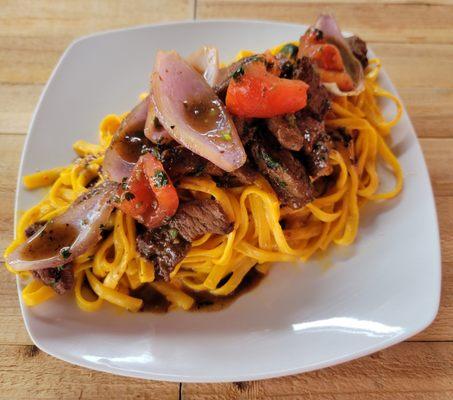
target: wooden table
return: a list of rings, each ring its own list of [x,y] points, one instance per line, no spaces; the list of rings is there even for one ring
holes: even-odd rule
[[[0,0],[0,245],[1,253],[12,237],[14,192],[20,155],[30,118],[44,85],[62,52],[74,38],[97,31],[163,21],[214,18],[235,18],[266,19],[310,23],[320,11],[333,11],[345,29],[359,33],[379,55],[402,96],[417,131],[429,168],[436,198],[442,239],[443,289],[440,312],[434,323],[426,330],[408,341],[370,356],[339,366],[296,376],[257,382],[240,382],[229,384],[179,384],[124,378],[79,368],[55,359],[41,352],[33,345],[24,328],[18,304],[14,278],[0,267],[0,399],[13,399],[268,399],[272,398],[332,400],[371,399],[436,399],[453,399],[453,82],[453,0],[395,0],[368,2],[364,0],[291,1],[137,0],[93,1],[87,0],[69,1],[36,0],[16,1]]]

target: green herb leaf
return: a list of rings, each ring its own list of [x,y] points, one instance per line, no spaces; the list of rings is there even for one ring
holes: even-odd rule
[[[223,140],[227,141],[231,141],[232,140],[231,131],[227,129],[226,129],[219,132],[223,139]]]
[[[177,229],[173,228],[172,228],[170,229],[169,229],[168,233],[169,233],[172,240],[176,239],[176,237],[177,237],[179,233]]]
[[[71,256],[70,247],[68,246],[61,248],[60,251],[61,256],[65,259],[69,258]]]
[[[164,170],[159,170],[154,173],[153,180],[156,186],[159,188],[166,186],[169,182],[169,180],[167,175]]]
[[[238,80],[244,73],[245,72],[243,66],[241,65],[237,70],[233,72],[232,77],[234,80]]]
[[[263,160],[269,168],[274,169],[278,168],[281,165],[276,161],[268,154],[268,153],[263,150],[261,152],[261,156]]]
[[[124,198],[126,201],[130,201],[134,199],[135,197],[135,195],[131,192],[128,191],[124,193]]]
[[[285,45],[280,49],[279,53],[281,53],[285,55],[290,58],[291,58],[296,56],[298,51],[298,47],[291,43],[289,43]]]
[[[127,183],[128,178],[127,177],[123,177],[121,182],[121,186],[123,190],[128,190],[128,181]]]

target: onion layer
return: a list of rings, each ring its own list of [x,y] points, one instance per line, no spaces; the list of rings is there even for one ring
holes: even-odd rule
[[[70,262],[75,258],[84,253],[101,239],[101,227],[106,224],[113,209],[112,197],[116,194],[118,186],[115,182],[107,181],[102,184],[79,196],[69,208],[62,214],[46,224],[25,242],[19,246],[7,257],[6,261],[15,271],[35,270],[58,267]]]
[[[246,160],[245,152],[235,127],[223,104],[202,76],[175,52],[168,52],[158,51],[152,78],[152,90],[155,109],[158,119],[172,137],[193,152],[207,159],[224,170],[230,172],[242,166]]]

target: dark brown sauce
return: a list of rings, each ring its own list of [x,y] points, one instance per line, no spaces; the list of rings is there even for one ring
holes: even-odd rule
[[[150,285],[146,284],[130,292],[130,296],[138,298],[143,300],[143,306],[141,311],[145,311],[157,313],[166,313],[168,310],[171,304],[164,296]]]
[[[20,255],[22,259],[29,261],[48,258],[58,255],[61,249],[72,245],[78,234],[78,229],[72,225],[68,224],[58,224],[50,222],[40,234],[36,237],[22,250]]]
[[[233,293],[227,296],[217,296],[213,295],[208,292],[198,292],[185,288],[184,291],[196,301],[190,311],[218,311],[224,309],[236,300],[240,296],[250,291],[259,284],[265,275],[252,268],[247,274]],[[139,288],[130,292],[131,296],[142,299],[144,304],[141,311],[148,311],[158,313],[164,313],[168,311],[171,303],[160,293],[149,284],[145,284]]]
[[[151,143],[145,136],[143,132],[138,132],[138,133],[127,135],[122,139],[115,142],[112,146],[117,153],[127,162],[135,163],[143,153],[143,152],[146,147],[150,147]]]
[[[184,110],[184,115],[187,123],[195,130],[202,132],[208,132],[217,128],[220,115],[220,109],[218,100],[214,98],[210,99],[209,98],[203,99],[191,98],[193,99],[188,99],[183,102]]]

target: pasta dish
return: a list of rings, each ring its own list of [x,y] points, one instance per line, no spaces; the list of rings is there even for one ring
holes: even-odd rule
[[[343,37],[334,17],[322,14],[297,42],[288,42],[260,53],[242,50],[230,64],[221,65],[216,47],[204,46],[185,59],[174,51],[158,51],[151,77],[150,89],[130,112],[121,115],[109,114],[99,124],[99,143],[80,140],[73,144],[77,158],[70,164],[25,176],[22,183],[29,189],[48,187],[48,193],[40,202],[21,215],[14,240],[5,252],[6,268],[28,282],[22,293],[25,304],[33,306],[69,292],[79,306],[84,311],[95,311],[109,303],[134,312],[146,309],[158,311],[179,308],[185,310],[218,309],[268,273],[271,263],[305,261],[334,245],[349,246],[356,240],[362,208],[367,202],[392,199],[403,189],[403,172],[387,142],[391,129],[399,120],[402,110],[399,100],[379,86],[378,77],[381,64],[379,59],[368,59],[366,43],[357,36]],[[378,107],[380,99],[392,101],[396,107],[394,119],[387,121]],[[380,166],[388,169],[395,178],[391,191],[382,192]]]

